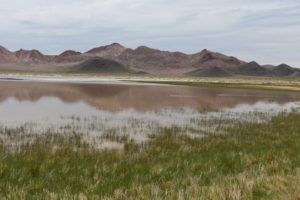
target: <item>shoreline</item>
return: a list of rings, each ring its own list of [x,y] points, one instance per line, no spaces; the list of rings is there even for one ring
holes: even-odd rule
[[[107,74],[43,74],[17,73],[0,73],[0,81],[22,81],[45,82],[53,82],[76,83],[105,84],[115,84],[138,85],[142,85],[177,86],[204,87],[212,87],[244,89],[266,90],[285,91],[300,92],[300,80],[296,79],[281,79],[258,77],[237,77],[223,78],[201,77],[177,77],[155,76],[142,76],[121,74],[117,75]]]

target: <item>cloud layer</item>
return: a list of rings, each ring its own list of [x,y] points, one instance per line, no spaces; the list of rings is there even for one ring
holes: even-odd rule
[[[300,11],[300,0],[212,0],[208,1],[200,0],[84,0],[0,0],[0,14],[1,22],[0,31],[1,45],[5,46],[12,50],[20,48],[39,49],[46,53],[57,53],[67,49],[73,49],[84,51],[95,46],[118,42],[133,48],[140,45],[146,45],[156,48],[168,50],[178,50],[190,53],[197,52],[204,48],[233,55],[246,60],[256,60],[262,63],[278,64],[284,62],[300,67]]]

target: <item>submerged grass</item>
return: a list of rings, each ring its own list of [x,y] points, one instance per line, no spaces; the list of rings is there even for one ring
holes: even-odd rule
[[[300,113],[282,114],[263,124],[239,123],[233,126],[229,126],[224,135],[213,135],[201,138],[191,138],[182,134],[176,129],[162,129],[160,134],[151,135],[151,139],[147,143],[137,144],[127,139],[121,140],[125,142],[123,150],[98,150],[81,143],[78,135],[68,138],[63,137],[57,140],[57,146],[53,149],[53,143],[41,140],[36,140],[35,144],[25,145],[18,151],[8,151],[0,141],[0,198],[13,199],[300,199]]]

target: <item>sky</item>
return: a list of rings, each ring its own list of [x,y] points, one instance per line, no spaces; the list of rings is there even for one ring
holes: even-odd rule
[[[262,64],[275,64],[286,63],[296,67],[300,67],[300,0],[191,0],[50,0],[0,0],[0,45],[4,46],[10,50],[27,49],[37,49],[46,54],[56,54],[68,49],[72,49],[84,52],[94,47],[117,42],[127,47],[134,48],[143,45],[163,50],[180,51],[187,53],[194,53],[206,49],[234,56],[246,61],[255,60]]]

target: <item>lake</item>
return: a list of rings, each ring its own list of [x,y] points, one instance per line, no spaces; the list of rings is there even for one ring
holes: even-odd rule
[[[281,92],[257,90],[179,86],[147,84],[138,84],[118,81],[93,83],[82,83],[15,81],[1,80],[0,85],[0,138],[9,145],[16,146],[24,142],[32,141],[35,137],[51,133],[66,135],[72,133],[83,135],[87,142],[100,148],[113,147],[123,147],[119,142],[109,140],[108,136],[119,135],[128,137],[135,141],[143,142],[148,139],[149,135],[157,133],[163,129],[175,128],[184,134],[188,134],[192,137],[202,137],[208,134],[222,133],[223,129],[233,122],[246,122],[261,123],[283,112],[290,112],[300,108],[300,94],[296,92]],[[12,136],[5,133],[9,129],[19,130],[19,137]]]

